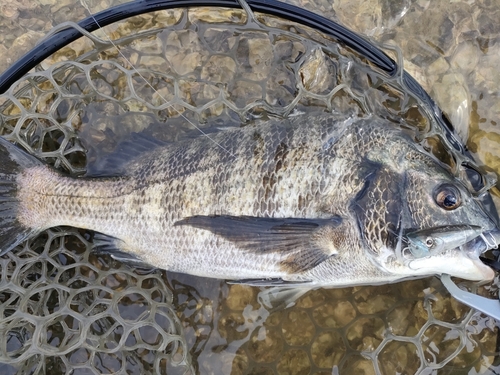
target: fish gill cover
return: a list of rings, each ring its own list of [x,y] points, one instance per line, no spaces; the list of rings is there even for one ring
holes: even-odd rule
[[[493,364],[497,355],[496,323],[450,298],[436,278],[375,287],[311,290],[288,309],[267,309],[259,298],[259,288],[135,268],[117,262],[108,255],[91,253],[92,233],[70,228],[53,228],[23,243],[0,260],[0,371],[7,374],[168,373],[331,373],[336,367],[340,373],[429,373],[438,369],[449,373],[480,371]],[[109,154],[133,132],[141,132],[171,143],[230,127],[275,116],[324,111],[360,116],[373,113],[398,123],[402,117],[417,141],[458,174],[457,156],[441,142],[440,129],[429,119],[428,112],[402,85],[399,76],[389,77],[349,49],[313,29],[281,19],[261,14],[250,15],[239,9],[196,8],[161,11],[132,18],[86,36],[57,52],[0,97],[0,133],[58,169],[78,177]],[[468,285],[484,294],[496,293],[496,285],[487,288]]]

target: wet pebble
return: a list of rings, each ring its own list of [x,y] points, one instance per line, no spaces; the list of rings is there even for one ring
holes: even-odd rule
[[[303,350],[298,349],[294,349],[286,352],[279,360],[277,366],[277,370],[279,374],[299,375],[306,375],[310,374],[310,370],[311,366],[308,354]]]
[[[282,323],[282,330],[283,336],[287,344],[293,346],[304,346],[309,344],[313,337],[313,334],[315,330],[315,326],[306,311],[302,310],[290,310],[285,314],[285,318]]]
[[[331,369],[335,366],[338,366],[345,354],[346,350],[345,344],[340,333],[335,331],[326,331],[319,334],[314,340],[311,347],[311,356],[314,363],[317,367]]]
[[[229,56],[214,55],[209,57],[203,68],[201,72],[201,80],[207,80],[212,82],[221,83],[228,83],[232,81],[235,75],[237,69],[235,61]]]
[[[478,46],[472,43],[468,42],[464,42],[458,46],[453,55],[451,59],[451,66],[455,69],[459,70],[465,74],[469,74],[474,70],[478,63],[482,53]]]
[[[443,76],[440,82],[435,82],[432,89],[432,95],[440,106],[443,111],[447,114],[459,136],[465,143],[468,138],[471,105],[470,100],[470,95],[467,88],[468,87],[462,74],[458,73],[453,74],[447,74]]]
[[[499,89],[500,75],[500,71],[499,67],[500,63],[500,43],[498,43],[490,47],[489,46],[487,53],[482,56],[477,65],[475,71],[475,83],[479,88],[484,87],[491,96],[495,97]]]
[[[498,38],[500,31],[500,25],[499,21],[500,17],[500,11],[498,8],[491,11],[484,11],[478,14],[475,19],[475,24],[477,25],[479,33],[484,37],[491,38]]]
[[[455,350],[459,347],[461,340],[460,336],[457,330],[451,329],[436,324],[428,327],[420,338],[422,347],[424,351],[424,356],[427,363],[432,365],[439,364],[447,360],[450,356],[454,354]]]
[[[192,23],[201,21],[212,24],[219,23],[224,23],[229,22],[233,24],[242,24],[246,22],[247,16],[245,11],[241,9],[206,7],[205,7],[196,8],[190,9],[188,14],[189,20]]]
[[[378,348],[384,337],[385,329],[385,323],[381,318],[375,317],[363,317],[356,320],[354,323],[350,325],[346,332],[346,338],[348,343],[351,348],[357,351],[372,351]]]
[[[290,105],[298,94],[297,84],[293,72],[285,68],[276,68],[271,74],[266,86],[266,102],[273,106],[284,107]]]
[[[375,369],[372,360],[371,360],[360,355],[351,355],[346,360],[341,368],[340,374],[348,374],[369,375],[376,375]]]
[[[335,65],[332,61],[322,50],[318,48],[309,56],[307,58],[299,70],[299,74],[303,87],[308,91],[315,94],[325,95],[332,90],[337,84],[337,69]]]
[[[387,315],[387,325],[389,329],[394,335],[403,336],[416,336],[420,330],[427,321],[429,316],[423,308],[423,304],[416,301],[408,301],[404,301],[394,307]]]
[[[201,67],[208,51],[204,51],[200,43],[199,37],[197,33],[191,30],[178,30],[170,33],[166,40],[165,55],[172,67],[178,74],[183,75],[194,72],[197,68]]]
[[[378,356],[378,361],[379,367],[384,374],[394,374],[398,373],[403,374],[416,374],[421,364],[416,345],[410,342],[397,341],[395,340],[386,344]]]
[[[223,52],[225,53],[232,49],[235,44],[237,39],[231,30],[215,28],[209,28],[204,32],[204,37],[205,41],[209,47],[215,52]]]
[[[378,0],[359,1],[345,0],[341,0],[333,3],[334,10],[342,23],[347,26],[357,31],[366,35],[374,35],[379,29],[381,25],[382,13],[382,9]]]
[[[255,289],[251,287],[243,285],[236,284],[230,286],[228,295],[225,301],[225,303],[229,309],[236,311],[242,311],[249,305],[254,301],[256,296]]]
[[[252,335],[248,344],[248,352],[255,362],[260,363],[265,363],[274,362],[275,360],[283,350],[284,341],[279,331],[275,328],[270,329],[263,327],[255,331]]]
[[[328,300],[327,302],[316,308],[312,313],[316,323],[321,327],[326,328],[340,328],[345,326],[351,322],[356,316],[356,311],[350,302],[348,301]]]
[[[247,81],[238,80],[232,84],[230,88],[230,98],[238,108],[243,108],[248,105],[254,103],[258,100],[262,99],[262,88],[259,84]]]
[[[259,81],[268,78],[272,68],[273,58],[274,60],[273,48],[267,35],[260,33],[256,33],[253,35],[245,36],[240,39],[236,51],[236,57],[241,69],[243,77],[250,80]]]

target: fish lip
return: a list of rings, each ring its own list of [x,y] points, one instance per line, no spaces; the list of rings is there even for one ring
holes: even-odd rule
[[[478,259],[471,259],[471,260],[475,267],[478,272],[477,273],[478,277],[474,279],[471,278],[471,280],[476,281],[490,281],[494,279],[496,273],[495,272],[492,268],[484,264],[481,260],[477,258]]]
[[[408,267],[418,274],[420,270],[424,271],[420,274],[429,274],[429,268],[433,269],[435,274],[439,274],[446,273],[452,276],[473,281],[491,281],[495,276],[495,271],[490,267],[482,262],[477,256],[473,257],[457,254],[454,260],[443,256],[433,259],[431,257],[415,259],[408,262]],[[430,261],[433,265],[429,264]]]

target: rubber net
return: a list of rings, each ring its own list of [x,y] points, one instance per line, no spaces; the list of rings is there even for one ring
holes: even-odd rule
[[[480,373],[497,362],[497,323],[450,298],[436,277],[391,285],[317,290],[305,294],[292,307],[269,309],[259,301],[268,290],[132,267],[114,261],[109,255],[91,253],[92,233],[71,228],[53,228],[26,242],[0,259],[0,374],[202,373],[273,374],[343,373],[347,374]],[[132,133],[141,131],[170,143],[252,121],[315,111],[327,111],[360,115],[374,113],[399,123],[402,117],[418,143],[459,172],[457,157],[443,144],[442,135],[418,100],[401,84],[400,76],[390,77],[347,48],[315,30],[274,17],[236,9],[196,8],[161,11],[135,17],[86,35],[51,56],[0,97],[0,134],[56,168],[76,177],[82,175]],[[480,294],[492,297],[496,292],[496,286],[464,284]],[[66,23],[57,28],[72,27],[76,24]]]

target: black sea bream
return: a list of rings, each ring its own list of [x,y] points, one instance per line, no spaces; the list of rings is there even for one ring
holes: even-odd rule
[[[445,166],[421,150],[410,137],[395,125],[377,117],[357,118],[338,118],[332,115],[320,114],[277,120],[228,130],[174,144],[159,145],[141,153],[130,147],[121,151],[121,155],[129,154],[128,160],[108,173],[114,177],[74,178],[64,176],[2,139],[0,143],[0,247],[4,253],[29,236],[50,227],[63,225],[89,229],[98,232],[96,244],[112,251],[119,250],[153,266],[177,272],[208,277],[248,281],[260,285],[281,283],[317,286],[337,286],[391,282],[405,278],[445,273],[471,280],[491,279],[495,273],[478,259],[488,233],[496,233],[496,226],[460,181],[451,174]],[[443,238],[453,238],[438,247],[431,246],[433,229]],[[425,233],[424,239],[419,243],[419,233]],[[147,148],[138,141],[137,147]]]

